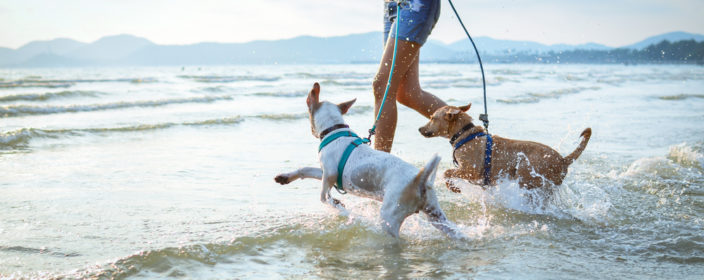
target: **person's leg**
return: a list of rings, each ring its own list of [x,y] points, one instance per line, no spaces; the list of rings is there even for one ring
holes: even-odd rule
[[[415,110],[427,118],[428,118],[438,109],[447,105],[445,102],[432,94],[421,89],[419,81],[419,52],[403,78],[397,93],[397,98],[398,102]]]
[[[421,45],[417,43],[402,40],[398,40],[398,45],[394,72],[390,82],[389,92],[382,113],[376,125],[376,135],[374,141],[374,148],[383,151],[390,152],[392,145],[395,132],[397,117],[396,95],[401,81],[416,59]],[[389,38],[377,73],[373,82],[373,88],[375,100],[375,118],[381,106],[392,64],[394,40]]]

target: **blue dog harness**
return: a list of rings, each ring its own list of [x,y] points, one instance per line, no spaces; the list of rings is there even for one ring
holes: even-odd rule
[[[365,144],[370,142],[370,140],[361,138],[354,133],[350,131],[344,131],[338,132],[326,138],[323,137],[327,134],[333,130],[344,128],[348,128],[348,125],[336,125],[332,127],[327,129],[321,134],[320,139],[325,138],[324,139],[319,146],[319,152],[326,146],[339,138],[344,137],[355,137],[356,139],[351,142],[344,151],[340,160],[338,164],[338,169],[337,182],[335,188],[339,193],[344,194],[348,193],[343,189],[342,181],[342,177],[344,168],[349,157],[356,147],[360,145]]]
[[[471,124],[466,126],[459,132],[452,137],[450,143],[454,146],[453,155],[453,161],[455,165],[459,165],[459,164],[455,157],[455,151],[465,144],[479,137],[487,136],[485,152],[484,169],[483,173],[484,177],[483,185],[488,186],[490,182],[491,162],[492,152],[493,140],[490,134],[486,134],[482,132],[475,133],[468,136],[455,143],[453,143],[459,136],[467,130],[472,128],[474,126]]]

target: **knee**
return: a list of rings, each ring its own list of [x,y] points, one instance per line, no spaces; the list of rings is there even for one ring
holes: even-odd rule
[[[397,101],[402,104],[408,107],[413,107],[415,101],[413,97],[404,87],[399,87],[399,89],[397,93]]]
[[[419,86],[414,85],[404,80],[399,86],[397,93],[397,101],[402,104],[409,107],[413,108],[417,107],[421,97],[419,93],[420,89]]]
[[[378,100],[382,99],[385,92],[385,88],[387,83],[387,81],[381,78],[380,78],[378,74],[374,79],[372,83],[373,90],[375,99]]]

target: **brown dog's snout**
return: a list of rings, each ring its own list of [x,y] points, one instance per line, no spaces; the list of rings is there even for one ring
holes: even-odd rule
[[[423,126],[418,129],[420,134],[426,137],[432,137],[433,135],[433,134],[430,130],[429,132],[425,126]]]

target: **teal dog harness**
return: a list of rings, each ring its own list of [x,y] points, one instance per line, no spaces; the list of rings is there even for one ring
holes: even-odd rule
[[[338,192],[342,194],[346,194],[346,192],[343,188],[342,183],[342,177],[344,168],[349,157],[356,147],[370,142],[370,140],[361,138],[354,133],[350,131],[342,131],[333,134],[323,140],[319,146],[319,153],[326,146],[339,138],[344,137],[352,137],[357,138],[351,142],[344,151],[340,160],[338,164],[338,169],[337,182],[335,187]],[[349,127],[345,125],[335,125],[336,129],[347,127]],[[322,135],[321,133],[321,138],[325,137],[326,132],[332,132],[328,128]]]

